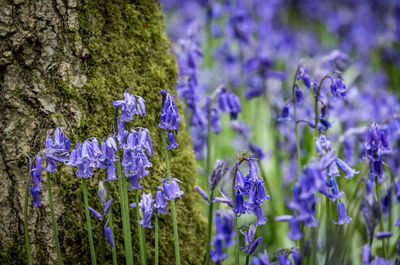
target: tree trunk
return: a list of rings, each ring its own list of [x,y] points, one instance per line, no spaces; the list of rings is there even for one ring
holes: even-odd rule
[[[100,139],[111,134],[114,110],[110,101],[122,98],[123,90],[132,86],[132,93],[142,96],[146,101],[147,115],[133,122],[134,125],[148,128],[152,136],[155,154],[151,160],[153,164],[149,175],[142,180],[145,191],[155,193],[156,187],[166,170],[158,125],[161,100],[160,90],[164,88],[174,92],[177,70],[175,59],[169,51],[169,44],[166,37],[159,4],[152,0],[130,1],[105,1],[45,0],[37,1],[9,0],[0,2],[0,79],[1,83],[0,108],[0,225],[0,264],[27,264],[23,230],[24,191],[27,179],[27,155],[33,156],[44,147],[44,140],[48,132],[58,126],[63,126],[73,144],[92,136]],[[201,215],[198,200],[193,190],[196,174],[190,139],[184,124],[177,139],[180,147],[171,152],[172,174],[183,182],[184,196],[177,200],[178,219],[182,260],[182,264],[200,264],[203,257],[205,222]],[[90,256],[84,216],[83,199],[80,181],[69,167],[61,167],[53,177],[53,190],[62,256],[64,264],[90,264]],[[33,202],[29,197],[29,232],[33,258],[36,264],[54,264],[56,257],[47,196],[45,175],[42,181],[42,208],[33,208]],[[173,238],[171,216],[163,214],[160,218],[160,264],[174,264]],[[124,264],[122,231],[116,182],[111,184],[111,193],[115,200],[113,210],[119,263]],[[89,204],[96,209],[100,208],[96,190],[99,179],[104,178],[104,173],[99,169],[89,182]],[[134,211],[131,211],[131,219],[135,264],[139,263],[139,246]],[[92,218],[96,251],[99,258],[103,230],[100,222]],[[153,263],[154,230],[146,229],[148,265]],[[106,259],[110,264],[111,252],[107,246]],[[130,202],[134,200],[133,194],[130,194]]]

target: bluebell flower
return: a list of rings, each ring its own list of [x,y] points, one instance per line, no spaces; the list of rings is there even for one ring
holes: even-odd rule
[[[253,225],[253,224],[248,227],[248,231],[243,231],[243,227],[238,230],[244,235],[244,238],[245,246],[241,247],[240,249],[248,256],[252,255],[263,238],[259,237],[256,240],[255,238],[255,234],[257,227],[257,225]]]
[[[289,222],[289,225],[290,229],[288,234],[288,238],[293,241],[295,241],[301,239],[303,235],[301,232],[299,225],[295,217],[292,217]]]
[[[175,178],[171,178],[171,180],[169,180],[165,179],[163,182],[163,187],[165,198],[167,201],[175,199],[180,197],[185,193],[179,189],[178,180]]]
[[[113,241],[111,229],[110,227],[105,225],[104,227],[104,231],[107,239],[111,246],[114,247],[116,246],[114,244]]]
[[[70,146],[70,142],[68,138],[64,134],[61,127],[57,127],[54,133],[54,140],[48,133],[45,143],[45,148],[43,151],[43,155],[46,159],[48,163],[47,168],[46,166],[46,171],[51,173],[56,172],[57,164],[56,162],[60,162],[65,163],[68,159],[69,152]]]
[[[29,185],[30,191],[34,201],[34,209],[36,206],[40,207],[42,206],[41,203],[40,199],[38,195],[38,191],[36,191],[36,189],[31,185],[30,186]]]
[[[235,1],[235,6],[233,6],[229,13],[230,15],[228,22],[226,26],[226,30],[229,37],[238,40],[240,45],[248,45],[252,39],[252,35],[255,30],[255,24],[245,6],[241,0],[237,0],[239,1]]]
[[[352,221],[352,218],[347,216],[346,208],[343,202],[339,201],[337,205],[338,222],[334,222],[335,224],[342,225],[348,223]]]
[[[311,88],[311,83],[312,85],[310,78],[308,74],[308,70],[305,65],[301,65],[299,68],[297,76],[297,80],[299,80],[301,79],[306,87],[309,89]]]
[[[175,137],[173,133],[174,132],[168,132],[168,141],[169,143],[167,147],[168,150],[173,149],[178,147],[178,145],[175,141]]]
[[[238,113],[242,111],[242,109],[239,97],[225,87],[222,87],[218,94],[218,106],[220,111],[225,113],[229,113],[231,118],[232,119],[236,119],[238,114]]]
[[[250,264],[255,265],[270,265],[272,264],[269,259],[268,255],[267,254],[265,249],[264,252],[265,253],[260,253],[258,257],[253,257],[251,262],[253,262]]]
[[[209,203],[209,198],[207,193],[202,189],[198,186],[194,186],[195,191],[200,194],[207,203]]]
[[[227,253],[224,253],[223,242],[222,238],[216,237],[218,238],[214,238],[212,243],[214,247],[214,248],[210,250],[210,256],[213,262],[221,261],[226,259],[228,257]]]
[[[98,212],[94,209],[92,207],[88,206],[88,208],[91,214],[96,218],[101,221],[103,220],[103,216]]]
[[[31,170],[31,174],[33,179],[34,187],[35,191],[37,192],[41,192],[40,188],[41,174],[41,163],[42,159],[40,155],[37,155],[36,158],[34,166]]]
[[[210,252],[210,257],[214,262],[221,261],[227,258],[227,254],[223,251],[234,244],[235,231],[234,230],[234,217],[232,213],[227,211],[216,211],[214,221],[215,221],[216,233],[211,242],[214,247]]]
[[[145,108],[145,103],[144,99],[139,96],[133,95],[129,93],[128,94],[129,87],[124,93],[124,98],[123,100],[119,100],[113,101],[113,106],[121,109],[121,113],[120,120],[122,122],[127,122],[131,120],[132,120],[134,115],[139,115],[143,117],[146,113]]]
[[[362,261],[364,265],[369,265],[371,260],[371,246],[367,244],[362,247]]]
[[[352,178],[354,175],[359,173],[360,172],[356,170],[347,165],[344,161],[338,158],[337,157],[336,162],[337,166],[345,173],[345,178],[348,179],[352,179]]]
[[[235,194],[234,202],[234,206],[233,210],[239,217],[241,214],[245,214],[247,210],[245,206],[244,205],[244,199],[242,193],[240,191],[236,191]]]
[[[320,155],[324,154],[331,149],[331,142],[327,139],[325,135],[321,134],[316,140],[316,149]]]
[[[257,218],[256,222],[254,223],[257,225],[265,225],[268,219],[267,217],[264,217],[262,210],[262,208],[261,207],[257,205],[254,209],[253,211]]]
[[[85,177],[83,178],[88,178],[92,176],[94,172],[93,168],[97,166],[98,165],[93,148],[92,144],[89,140],[85,140],[82,144],[77,144],[75,148],[71,153],[69,158],[68,165],[78,167],[78,169],[75,174],[80,178]]]
[[[160,187],[158,187],[158,189],[156,193],[155,200],[154,208],[157,209],[157,214],[167,214],[168,212],[168,210],[166,208],[168,204],[164,199],[164,195]]]
[[[209,188],[211,191],[215,189],[218,185],[224,175],[227,168],[225,162],[222,160],[217,160],[215,164],[211,174],[209,177]]]
[[[388,238],[392,236],[394,234],[391,232],[376,232],[374,235],[375,238],[380,239]]]
[[[335,96],[343,98],[344,97],[347,95],[347,89],[344,83],[343,84],[343,79],[339,76],[340,77],[336,78],[335,82],[332,83],[330,89],[331,89],[331,93]]]
[[[154,201],[152,198],[152,197],[151,193],[147,194],[143,191],[142,198],[139,205],[142,213],[142,220],[137,222],[141,223],[139,224],[145,228],[152,228],[151,224],[152,212],[153,214]]]
[[[143,187],[144,186],[140,185],[138,177],[139,176],[133,175],[129,177],[128,178],[130,184],[130,188],[127,190],[133,190],[142,189]]]
[[[277,120],[278,122],[282,122],[291,120],[291,118],[289,116],[289,107],[286,105],[285,104],[282,108],[282,110],[281,114],[278,118]]]
[[[163,89],[161,92],[162,98],[163,96],[162,103],[162,113],[160,114],[161,120],[160,124],[159,122],[159,127],[167,131],[175,131],[176,134],[178,134],[180,117],[175,103],[175,97],[170,94],[165,90]]]
[[[303,92],[299,89],[297,88],[295,91],[295,96],[296,104],[301,105],[303,104],[305,100]]]
[[[210,115],[211,123],[211,131],[215,133],[220,133],[222,131],[222,127],[218,111],[214,106],[212,106]]]

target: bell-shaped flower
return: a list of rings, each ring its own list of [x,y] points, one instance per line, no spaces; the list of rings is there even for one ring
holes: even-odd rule
[[[104,228],[104,232],[108,241],[112,247],[115,247],[113,240],[111,228],[110,227],[105,225]]]
[[[162,99],[162,111],[160,115],[161,121],[159,124],[159,127],[167,131],[169,131],[174,130],[176,134],[178,134],[180,117],[178,113],[177,107],[175,103],[175,97],[170,94],[165,90],[164,89],[161,91]]]
[[[167,214],[168,212],[168,210],[166,208],[168,204],[169,203],[165,202],[164,195],[162,191],[159,187],[156,193],[155,204],[154,203],[154,208],[157,209],[157,214]]]
[[[352,221],[352,218],[347,216],[346,208],[343,202],[339,201],[337,205],[338,222],[334,222],[335,224],[342,225],[348,223]]]
[[[164,180],[163,184],[163,188],[165,196],[165,198],[167,201],[175,199],[180,197],[185,193],[179,189],[178,180],[175,178],[171,178],[171,180]]]
[[[352,179],[352,178],[354,175],[359,173],[360,172],[356,170],[347,165],[344,161],[338,158],[337,157],[336,162],[337,166],[345,173],[345,178],[348,179]]]

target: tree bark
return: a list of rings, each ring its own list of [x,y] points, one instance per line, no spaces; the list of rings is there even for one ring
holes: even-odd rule
[[[160,89],[174,90],[177,72],[176,62],[169,50],[169,44],[164,31],[163,19],[159,4],[152,0],[130,1],[105,1],[46,0],[38,1],[9,0],[0,2],[0,162],[0,239],[0,264],[27,264],[23,231],[23,214],[24,190],[27,179],[27,155],[33,156],[43,148],[46,134],[58,126],[63,126],[73,144],[92,136],[101,139],[111,134],[114,111],[110,101],[121,98],[125,88],[132,87],[132,93],[142,96],[146,101],[147,115],[131,124],[148,128],[152,136],[155,153],[151,160],[153,164],[149,175],[142,180],[145,191],[155,193],[156,187],[166,170],[158,125],[161,100]],[[196,174],[190,139],[186,126],[182,124],[177,141],[181,147],[171,152],[172,174],[183,182],[184,196],[177,200],[178,219],[182,260],[182,264],[200,264],[203,257],[205,221],[201,215],[198,200],[193,190]],[[84,216],[83,199],[80,181],[74,174],[74,169],[60,166],[58,173],[53,176],[53,191],[62,257],[65,264],[90,264],[90,256]],[[29,197],[29,231],[33,258],[36,264],[53,264],[56,258],[44,175],[41,196],[43,208],[33,208],[33,202]],[[160,264],[174,264],[174,257],[171,215],[159,216]],[[111,194],[116,200],[113,206],[117,250],[120,263],[124,264],[122,231],[116,182],[111,184]],[[104,173],[99,169],[89,182],[89,204],[95,208],[100,209],[96,189],[99,179],[104,178]],[[103,239],[101,223],[92,219],[96,252],[99,258]],[[146,236],[148,263],[152,264],[154,253],[154,231],[146,228]],[[134,210],[131,217],[135,264],[139,263],[139,249]],[[106,260],[111,264],[111,251],[107,247]],[[133,194],[129,194],[131,203],[134,199]]]

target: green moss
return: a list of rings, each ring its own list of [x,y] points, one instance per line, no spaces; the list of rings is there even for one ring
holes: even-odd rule
[[[154,164],[149,175],[142,180],[145,191],[155,193],[156,187],[166,170],[158,125],[161,98],[160,91],[164,88],[173,92],[176,83],[177,69],[175,59],[169,51],[169,44],[165,34],[162,16],[159,5],[156,1],[146,0],[130,2],[131,1],[107,1],[81,1],[77,8],[79,16],[79,33],[83,42],[83,47],[89,51],[89,56],[82,59],[88,81],[83,88],[76,88],[57,80],[52,85],[61,102],[75,100],[82,115],[79,128],[72,119],[68,120],[68,113],[63,113],[64,117],[72,127],[70,138],[72,143],[94,136],[100,139],[110,134],[115,111],[111,104],[112,100],[119,99],[126,88],[132,87],[132,92],[143,97],[146,101],[147,115],[134,121],[133,125],[149,128],[153,141],[155,153],[150,161]],[[201,216],[200,207],[193,191],[196,174],[194,157],[192,152],[190,138],[182,122],[178,138],[179,148],[171,152],[172,174],[183,182],[182,188],[186,194],[177,203],[179,229],[182,264],[199,264],[203,256],[204,244],[205,219]],[[64,262],[67,264],[90,260],[90,255],[85,225],[82,193],[79,179],[73,175],[73,171],[65,169],[63,173],[54,177],[54,185],[61,187],[57,195],[64,206],[64,213],[58,221]],[[171,215],[160,216],[160,264],[174,264],[174,257]],[[111,183],[111,193],[115,200],[113,210],[118,257],[120,263],[124,264],[122,229],[119,211],[119,204],[116,183]],[[103,173],[99,171],[90,181],[89,194],[89,204],[95,208],[100,209],[96,190],[97,184]],[[97,257],[100,257],[102,234],[102,224],[92,219]],[[154,255],[154,230],[146,229],[146,236],[148,263],[152,264]],[[132,234],[134,253],[139,253],[139,248],[135,212],[131,211]],[[107,244],[106,260],[111,261],[111,252]],[[130,202],[134,201],[134,194],[129,192]],[[134,255],[137,265],[140,255]],[[78,41],[77,36],[73,34],[72,40]],[[177,107],[182,110],[180,102]]]

